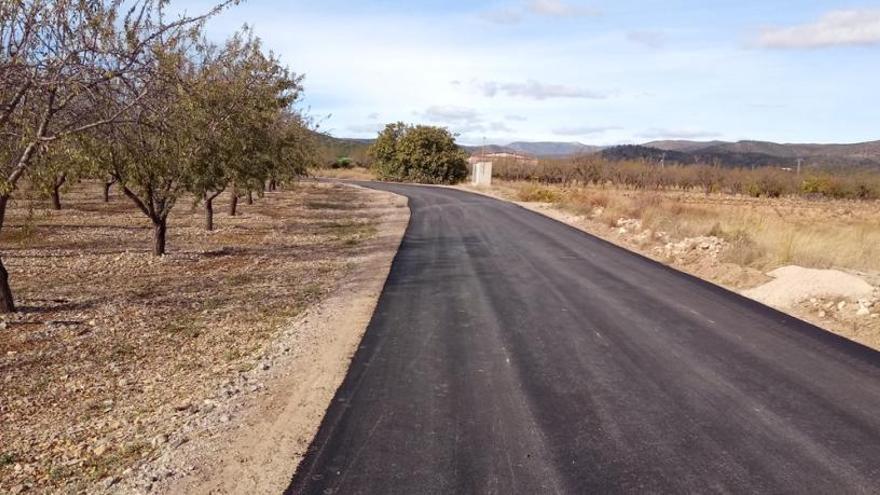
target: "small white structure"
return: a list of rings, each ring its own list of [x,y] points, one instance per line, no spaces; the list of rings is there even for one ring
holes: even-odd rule
[[[484,161],[473,163],[472,181],[473,185],[480,186],[490,186],[492,182],[492,162]]]

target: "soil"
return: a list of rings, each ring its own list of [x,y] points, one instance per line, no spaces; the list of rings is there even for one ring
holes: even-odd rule
[[[344,368],[352,342],[358,338],[357,324],[334,326],[325,335],[318,321],[329,321],[337,308],[357,300],[356,322],[369,303],[354,281],[370,284],[367,274],[381,277],[384,260],[394,254],[393,236],[406,209],[397,196],[340,185],[305,181],[289,190],[267,193],[252,206],[241,204],[237,218],[218,213],[215,232],[203,231],[203,211],[189,199],[181,200],[171,215],[168,236],[169,255],[152,257],[150,223],[128,200],[114,193],[110,204],[102,202],[101,184],[81,183],[62,194],[63,211],[50,210],[48,201],[22,193],[10,208],[0,242],[21,311],[0,321],[0,493],[84,493],[159,490],[181,475],[181,468],[205,467],[217,461],[212,456],[187,464],[174,464],[175,451],[200,450],[203,440],[226,428],[247,431],[238,425],[259,424],[260,411],[274,411],[256,398],[274,401],[289,394],[284,388],[302,378],[313,380],[314,389],[301,385],[306,418],[289,429],[290,445],[298,445],[323,412],[325,394],[332,394],[334,377]],[[317,375],[308,375],[311,359],[328,367]],[[289,383],[276,381],[275,375],[288,377]],[[215,211],[226,212],[222,199]]]

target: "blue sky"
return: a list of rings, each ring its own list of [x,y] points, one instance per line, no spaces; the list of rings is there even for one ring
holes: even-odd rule
[[[853,142],[880,139],[880,3],[839,1],[692,1],[688,0],[604,1],[549,0],[445,1],[305,1],[251,0],[230,9],[209,24],[209,35],[219,41],[247,22],[293,71],[306,74],[306,104],[325,130],[336,136],[371,137],[384,123],[396,121],[442,125],[461,135],[459,141],[472,144],[524,140],[578,141],[601,145],[640,142],[663,138],[708,139],[756,139],[786,142]],[[172,5],[195,13],[209,5],[203,0],[178,0]]]

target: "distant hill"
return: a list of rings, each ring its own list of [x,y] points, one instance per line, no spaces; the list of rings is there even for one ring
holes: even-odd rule
[[[332,162],[339,158],[349,158],[358,162],[366,162],[367,148],[375,141],[371,139],[338,138],[327,134],[319,133],[315,133],[315,137],[318,144],[319,152],[323,160],[327,162]]]
[[[513,153],[516,151],[511,148],[505,146],[499,145],[490,144],[483,146],[479,146],[459,145],[459,147],[470,155],[474,155],[482,153]]]
[[[641,144],[641,146],[653,148],[668,151],[681,151],[686,152],[726,143],[722,141],[699,141],[677,140],[663,140],[661,141],[653,141]]]
[[[548,157],[569,156],[579,154],[585,154],[594,153],[600,151],[602,147],[588,145],[577,142],[516,142],[506,145],[505,147],[520,153],[524,153],[541,157]]]
[[[823,166],[827,167],[848,166],[859,166],[880,167],[880,141],[849,144],[797,144],[747,140],[737,142],[668,140],[645,143],[643,147],[657,149],[669,152],[683,152],[688,154],[691,159],[705,163],[716,163],[729,166],[764,166],[768,165],[787,166],[794,166],[800,158],[805,166]]]
[[[681,151],[661,149],[647,146],[635,145],[622,145],[604,149],[599,153],[605,159],[614,161],[635,160],[640,160],[656,162],[665,161],[686,164],[694,162],[694,158],[689,154]]]
[[[505,145],[490,144],[485,146],[460,146],[468,154],[475,154],[484,150],[489,153],[508,152],[548,158],[554,158],[593,153],[599,153],[608,160],[644,160],[686,164],[701,163],[732,167],[754,167],[767,166],[794,167],[800,159],[805,167],[861,167],[880,168],[880,140],[853,144],[807,144],[777,143],[753,140],[736,142],[714,141],[663,140],[637,145],[614,146],[605,148],[576,142],[515,142]],[[323,156],[330,160],[345,156],[360,161],[366,159],[366,151],[373,139],[339,138],[319,133],[318,138]]]

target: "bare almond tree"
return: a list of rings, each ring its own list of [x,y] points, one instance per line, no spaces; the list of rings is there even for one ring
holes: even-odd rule
[[[155,53],[152,48],[158,40],[181,35],[200,28],[205,19],[229,3],[224,3],[203,16],[178,18],[167,22],[163,13],[165,0],[0,0],[0,230],[3,225],[6,207],[19,181],[34,164],[35,155],[42,149],[66,137],[123,120],[153,90],[148,75],[155,67]],[[0,312],[15,312],[15,305],[6,270],[0,256]],[[120,104],[107,106],[109,100]]]

